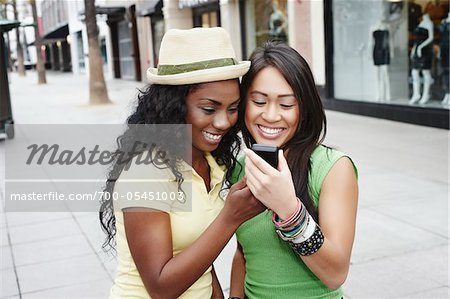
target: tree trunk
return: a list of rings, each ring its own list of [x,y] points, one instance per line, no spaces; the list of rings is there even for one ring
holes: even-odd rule
[[[89,53],[89,100],[90,104],[101,104],[110,103],[108,96],[106,85],[103,72],[103,63],[100,50],[98,36],[99,35],[96,19],[95,0],[84,0],[85,4],[85,19],[88,37]]]
[[[22,45],[20,38],[20,27],[15,28],[16,38],[16,48],[18,67],[18,72],[19,76],[26,76],[24,62],[24,57]],[[18,16],[16,0],[13,0],[11,4],[12,4],[13,7],[14,17],[15,20],[19,20]]]
[[[35,44],[37,57],[36,68],[38,76],[38,84],[46,84],[47,82],[45,69],[41,51],[42,41],[38,28],[38,20],[35,0],[30,0],[30,4],[32,8],[33,20],[33,21],[35,25]]]

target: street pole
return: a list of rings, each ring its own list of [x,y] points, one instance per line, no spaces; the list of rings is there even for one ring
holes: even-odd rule
[[[4,32],[0,31],[0,103],[2,103],[0,107],[0,119],[5,114],[9,113],[7,105],[3,105],[3,103],[10,103],[10,99],[9,86],[7,70],[7,64],[6,62],[7,54],[4,36]]]

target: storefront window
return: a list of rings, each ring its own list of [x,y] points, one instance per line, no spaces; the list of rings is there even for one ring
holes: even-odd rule
[[[217,2],[204,5],[193,8],[192,13],[193,11],[193,21],[194,27],[201,27],[205,28],[214,27],[220,26],[220,6],[218,0]]]
[[[157,66],[159,62],[159,52],[162,39],[163,36],[165,32],[165,25],[164,20],[162,16],[155,16],[151,18],[152,39],[153,53],[153,57],[154,67],[158,67]]]
[[[334,84],[335,98],[340,99],[425,107],[449,108],[450,103],[448,97],[448,73],[449,69],[448,54],[448,31],[450,20],[448,13],[448,1],[400,1],[376,0],[372,1],[356,0],[333,0]]]
[[[85,57],[83,45],[82,33],[83,32],[80,31],[76,32],[77,51],[78,53],[78,64],[80,72],[84,72],[85,70]]]
[[[246,25],[247,34],[246,38],[247,42],[247,52],[250,53],[257,47],[270,40],[275,40],[284,42],[288,42],[288,25],[287,4],[287,0],[248,0],[246,3]]]

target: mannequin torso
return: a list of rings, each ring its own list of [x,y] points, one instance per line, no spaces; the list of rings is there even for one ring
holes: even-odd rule
[[[416,37],[413,49],[411,54],[412,58],[413,69],[431,69],[432,60],[433,56],[432,48],[433,34],[433,24],[428,14],[424,14],[422,20],[417,27],[414,32]]]
[[[374,41],[373,55],[374,65],[378,66],[381,65],[389,65],[390,63],[391,50],[390,49],[390,39],[388,27],[384,22],[380,22],[375,28],[372,34]]]

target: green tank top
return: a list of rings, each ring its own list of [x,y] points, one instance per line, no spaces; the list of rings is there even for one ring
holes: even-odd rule
[[[334,290],[328,289],[309,269],[291,248],[288,243],[280,239],[276,233],[271,218],[271,211],[266,211],[247,221],[240,226],[236,233],[237,238],[242,247],[246,262],[245,293],[250,299],[277,298],[341,298],[343,294],[341,288]],[[346,155],[336,150],[319,145],[313,152],[310,159],[311,163],[311,170],[308,178],[311,197],[317,207],[320,192],[323,181],[335,162]],[[245,175],[238,165],[233,172],[232,181],[236,182]],[[240,158],[240,163],[244,165],[244,159]]]

